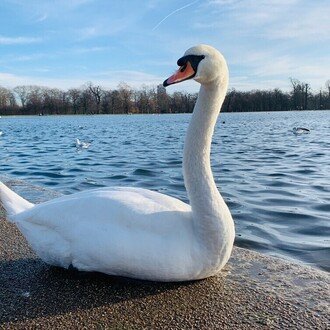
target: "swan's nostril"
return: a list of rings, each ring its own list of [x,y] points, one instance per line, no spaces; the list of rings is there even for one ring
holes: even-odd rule
[[[180,72],[184,72],[187,67],[187,64],[184,64],[182,67],[181,65]]]

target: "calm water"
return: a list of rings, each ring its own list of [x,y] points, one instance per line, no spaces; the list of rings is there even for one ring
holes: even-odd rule
[[[232,213],[236,224],[236,245],[309,264],[326,270],[330,269],[330,130],[330,111],[220,114],[212,145],[212,166],[216,182]],[[136,116],[69,116],[47,117],[1,117],[0,130],[3,134],[0,138],[0,174],[4,180],[11,180],[25,197],[34,201],[40,199],[40,188],[36,189],[30,185],[45,188],[41,191],[44,199],[53,197],[52,191],[65,194],[103,186],[136,186],[156,190],[176,197],[187,202],[181,169],[183,142],[190,115],[140,115]],[[91,142],[89,149],[77,150],[75,146],[75,138]],[[296,126],[309,127],[310,134],[294,135],[291,129]]]

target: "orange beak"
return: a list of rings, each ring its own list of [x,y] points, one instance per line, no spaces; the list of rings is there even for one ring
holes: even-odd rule
[[[182,66],[171,76],[163,82],[163,86],[165,87],[170,85],[173,84],[178,83],[180,82],[191,78],[194,77],[195,73],[195,72],[191,65],[189,61],[187,61],[187,63]]]

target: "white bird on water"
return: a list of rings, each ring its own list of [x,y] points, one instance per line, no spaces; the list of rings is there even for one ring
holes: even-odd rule
[[[77,138],[76,141],[76,148],[79,149],[86,149],[90,147],[91,143],[82,141],[81,140]]]
[[[206,45],[200,45],[188,49],[178,61],[180,69],[164,82],[165,87],[191,78],[202,84],[185,139],[183,159],[183,170],[185,186],[189,197],[190,205],[172,197],[157,192],[139,188],[110,187],[86,191],[60,197],[38,205],[31,204],[0,182],[1,201],[7,212],[7,218],[16,224],[38,256],[47,263],[66,268],[71,266],[83,271],[96,271],[108,274],[157,281],[180,281],[201,279],[217,274],[227,262],[231,254],[235,235],[234,224],[229,210],[218,190],[213,178],[210,162],[211,140],[218,115],[227,91],[228,81],[228,71],[225,59],[216,49]]]
[[[308,128],[300,127],[294,127],[293,129],[293,133],[298,135],[301,134],[306,134],[310,133],[310,130]]]

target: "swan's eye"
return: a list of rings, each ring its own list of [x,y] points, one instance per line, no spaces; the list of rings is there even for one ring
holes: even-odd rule
[[[183,65],[182,65],[180,69],[180,72],[184,72],[187,67],[187,63]]]

